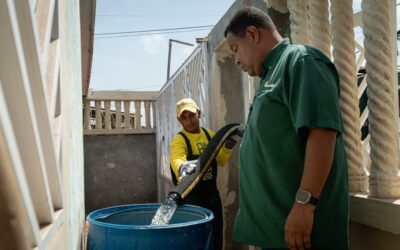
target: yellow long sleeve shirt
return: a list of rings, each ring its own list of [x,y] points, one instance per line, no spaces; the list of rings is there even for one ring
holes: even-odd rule
[[[179,181],[179,176],[178,171],[181,164],[188,161],[186,156],[188,155],[186,142],[182,135],[177,134],[172,141],[170,147],[170,160],[173,171]],[[182,129],[181,132],[183,132],[189,140],[191,145],[193,155],[200,155],[203,151],[208,143],[208,140],[206,135],[202,129],[200,129],[200,133],[196,134],[190,133]],[[232,150],[228,149],[224,146],[223,146],[216,157],[217,165],[221,167],[225,166],[229,160],[232,154]],[[209,129],[206,129],[212,139],[215,133]]]

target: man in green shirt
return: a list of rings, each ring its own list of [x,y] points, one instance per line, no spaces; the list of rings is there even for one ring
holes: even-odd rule
[[[244,7],[234,15],[225,31],[226,40],[234,54],[236,63],[251,76],[261,76],[261,83],[255,95],[240,150],[240,204],[234,227],[233,238],[244,243],[264,248],[315,249],[348,249],[348,179],[342,135],[343,128],[339,105],[339,78],[333,63],[317,49],[302,45],[292,45],[288,39],[282,39],[268,15],[254,7]]]

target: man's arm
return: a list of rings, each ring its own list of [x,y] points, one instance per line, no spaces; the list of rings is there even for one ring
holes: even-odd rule
[[[337,132],[336,130],[317,128],[313,128],[309,130],[309,132],[306,147],[304,167],[303,175],[299,189],[305,190],[311,193],[313,197],[319,198],[329,174],[333,161]],[[311,204],[302,205],[294,201],[294,204],[291,211],[288,216],[285,227],[285,240],[288,245],[289,249],[303,249],[311,247],[310,240],[314,217],[314,212],[315,206]]]

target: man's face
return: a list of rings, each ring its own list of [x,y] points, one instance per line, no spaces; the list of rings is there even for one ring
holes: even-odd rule
[[[251,76],[261,76],[262,70],[261,62],[258,62],[257,48],[257,44],[259,37],[258,31],[255,27],[249,26],[246,31],[243,37],[237,36],[230,32],[226,35],[226,40],[235,57],[235,63],[237,64],[246,72]]]
[[[182,116],[178,117],[178,120],[181,124],[185,130],[191,133],[198,133],[200,130],[199,123],[200,111],[199,111],[195,113],[185,110],[181,115]]]

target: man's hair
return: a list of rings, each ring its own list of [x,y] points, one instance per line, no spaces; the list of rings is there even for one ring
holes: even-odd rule
[[[236,14],[235,14],[226,28],[224,32],[225,38],[229,32],[237,36],[242,37],[244,36],[246,28],[249,26],[253,26],[257,28],[262,28],[268,30],[275,29],[275,26],[269,15],[258,9],[254,7],[246,6],[238,10]]]

